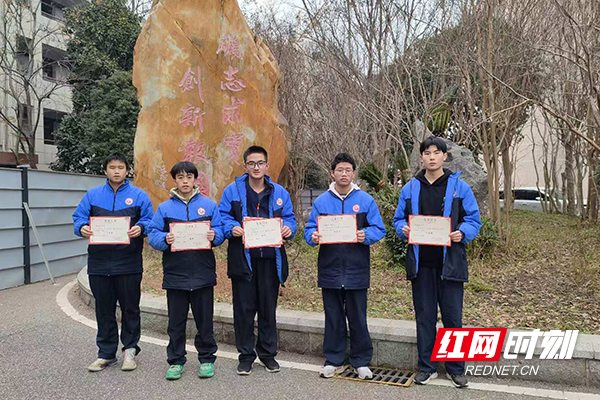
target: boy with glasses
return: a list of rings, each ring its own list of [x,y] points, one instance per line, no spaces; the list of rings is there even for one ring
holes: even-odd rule
[[[320,377],[329,378],[342,371],[346,355],[347,332],[346,327],[346,318],[350,331],[350,348],[349,361],[360,379],[371,379],[373,375],[368,366],[372,358],[373,348],[367,325],[367,290],[370,284],[370,246],[383,238],[386,231],[376,203],[372,196],[362,191],[353,181],[356,176],[356,164],[353,158],[345,153],[340,153],[334,159],[331,166],[333,181],[328,191],[320,195],[315,201],[308,221],[305,227],[304,236],[307,243],[312,246],[319,245],[321,237],[318,231],[317,219],[319,215],[355,214],[357,224],[357,243],[320,244],[318,260],[318,286],[322,289],[322,293],[325,316],[325,329],[323,350],[326,361],[320,373]]]
[[[246,173],[227,186],[223,192],[219,207],[222,218],[224,235],[229,240],[228,251],[228,275],[232,282],[234,321],[234,327],[237,349],[240,353],[237,371],[238,375],[249,375],[252,370],[252,365],[258,353],[259,360],[268,372],[278,372],[281,368],[275,359],[277,352],[276,310],[279,288],[287,279],[289,267],[284,246],[245,249],[242,238],[244,234],[242,226],[245,218],[281,218],[283,222],[281,232],[283,239],[291,239],[296,232],[297,226],[289,193],[281,186],[271,180],[266,174],[269,167],[267,151],[259,146],[250,146],[243,155]],[[258,312],[258,338],[255,352],[254,319]]]

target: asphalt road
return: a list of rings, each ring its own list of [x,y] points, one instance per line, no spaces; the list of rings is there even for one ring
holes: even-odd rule
[[[136,371],[124,372],[116,365],[101,372],[89,373],[86,368],[96,357],[95,330],[67,315],[57,303],[56,297],[61,288],[76,277],[73,275],[59,278],[55,287],[48,281],[6,290],[0,292],[0,399],[175,399],[192,398],[215,399],[327,399],[372,399],[391,398],[414,399],[537,399],[541,397],[471,389],[460,390],[448,386],[432,385],[404,388],[378,384],[319,378],[316,372],[299,369],[282,368],[280,373],[272,374],[257,365],[250,376],[238,376],[235,372],[237,361],[223,357],[217,359],[215,377],[205,380],[198,379],[196,371],[198,363],[194,353],[188,354],[187,370],[179,381],[167,381],[164,376],[167,368],[165,347],[159,344],[141,343],[142,352],[137,359],[139,367]],[[281,353],[279,360],[319,366],[323,362],[320,358]],[[564,387],[520,382],[521,386],[576,392],[600,392],[592,389]],[[93,313],[71,292],[68,300],[82,317],[93,318]],[[220,351],[235,353],[235,348],[220,344]],[[143,331],[143,334],[161,339],[166,337]],[[507,385],[506,380],[491,383]]]

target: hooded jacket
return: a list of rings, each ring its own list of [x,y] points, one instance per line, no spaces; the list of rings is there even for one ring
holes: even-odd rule
[[[163,289],[173,289],[193,291],[204,287],[216,285],[216,263],[213,250],[192,250],[172,252],[166,241],[166,236],[170,231],[170,223],[184,222],[210,221],[211,229],[216,233],[211,246],[219,246],[224,240],[221,218],[216,203],[210,199],[202,196],[196,187],[189,199],[182,197],[177,190],[173,187],[170,199],[160,204],[149,227],[149,242],[152,247],[163,252]]]
[[[357,185],[353,184],[351,190],[345,197],[340,195],[335,189],[335,183],[332,183],[328,191],[320,195],[315,201],[308,221],[305,227],[304,234],[305,241],[312,246],[317,246],[312,241],[312,235],[317,229],[317,216],[325,215],[355,214],[357,219],[357,229],[365,231],[365,239],[363,243],[324,244],[319,246],[318,265],[318,287],[332,289],[344,288],[350,290],[367,289],[370,285],[370,246],[385,237],[386,231],[376,203],[373,197],[361,190]]]
[[[459,179],[461,172],[454,172],[448,178],[443,207],[443,216],[451,218],[451,231],[460,230],[463,234],[463,240],[459,243],[452,242],[451,247],[443,247],[442,279],[464,282],[468,282],[468,265],[465,244],[473,240],[478,234],[481,227],[481,220],[477,202],[469,185],[465,182]],[[408,215],[419,215],[419,203],[421,187],[421,182],[416,178],[412,178],[402,189],[394,219],[394,227],[400,238],[407,240],[401,229],[408,224]],[[416,278],[419,268],[419,245],[409,245],[406,258],[406,273],[409,280]]]
[[[153,216],[153,206],[147,194],[142,190],[134,186],[126,179],[115,193],[107,178],[106,184],[90,189],[81,200],[73,216],[75,235],[82,237],[81,228],[90,224],[90,217],[131,217],[130,226],[139,225],[142,230],[142,234],[136,238],[132,238],[129,245],[106,245],[96,244],[88,246],[88,275],[117,275],[143,272],[142,255],[144,236],[147,232],[149,224]]]
[[[232,279],[239,279],[252,280],[252,264],[249,250],[245,248],[241,237],[233,237],[232,230],[236,225],[241,227],[245,217],[249,217],[247,206],[247,197],[246,182],[249,178],[248,174],[244,174],[226,187],[223,192],[219,207],[223,223],[223,230],[225,238],[229,240],[228,251],[228,267],[227,274]],[[289,193],[280,185],[272,181],[270,177],[264,176],[270,188],[269,201],[269,218],[278,217],[282,218],[283,224],[289,227],[293,233],[289,240],[296,234],[297,225]],[[289,273],[289,267],[284,245],[275,249],[276,263],[280,283],[284,285]]]

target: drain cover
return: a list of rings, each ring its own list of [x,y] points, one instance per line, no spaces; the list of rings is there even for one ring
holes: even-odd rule
[[[413,381],[415,373],[411,371],[405,371],[394,369],[379,367],[372,367],[371,370],[373,374],[373,380],[365,380],[359,379],[357,374],[354,372],[354,368],[349,367],[342,372],[335,375],[335,378],[365,382],[385,384],[408,387]]]

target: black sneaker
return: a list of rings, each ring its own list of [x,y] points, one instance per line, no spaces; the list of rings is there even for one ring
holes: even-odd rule
[[[264,366],[266,371],[271,373],[275,373],[280,371],[280,366],[278,362],[274,359],[268,359],[264,360],[260,360],[259,363],[260,365]]]
[[[432,379],[434,379],[438,377],[438,373],[436,372],[432,372],[420,371],[416,376],[414,379],[414,383],[421,385],[426,385]]]
[[[454,375],[447,373],[447,376],[457,388],[463,388],[468,387],[468,381],[463,373],[463,375]]]
[[[247,360],[243,360],[245,361],[241,361],[238,363],[237,372],[238,375],[250,375],[252,371],[252,367],[253,361]]]

